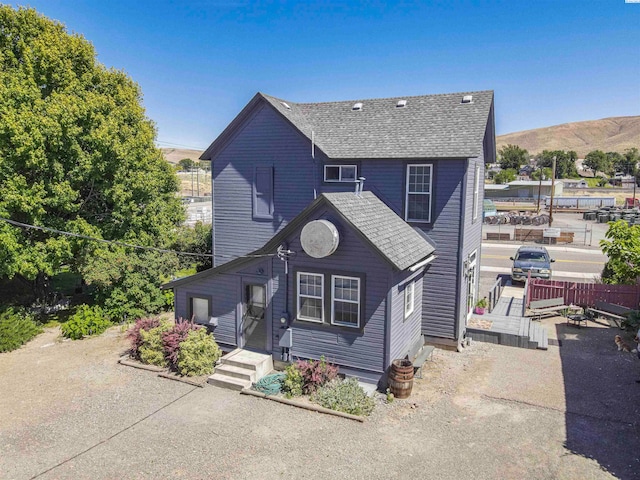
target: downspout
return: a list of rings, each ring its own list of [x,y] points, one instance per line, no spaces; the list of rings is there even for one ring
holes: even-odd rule
[[[312,167],[313,189],[313,195],[314,201],[317,197],[317,173],[318,175],[317,168],[315,158],[315,133],[312,129],[311,136],[311,147]]]

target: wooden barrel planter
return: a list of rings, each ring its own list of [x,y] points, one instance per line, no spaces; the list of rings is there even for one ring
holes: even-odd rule
[[[404,399],[409,397],[411,393],[413,385],[414,369],[412,361],[405,359],[396,359],[398,360],[393,360],[389,374],[388,381],[388,385],[391,393],[398,399]]]

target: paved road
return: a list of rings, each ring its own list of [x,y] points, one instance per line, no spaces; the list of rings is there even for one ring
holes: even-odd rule
[[[573,247],[551,246],[547,248],[550,254],[556,261],[552,266],[553,272],[552,278],[559,280],[583,282],[591,282],[601,273],[607,258],[599,249],[585,249]],[[510,257],[515,255],[519,245],[513,244],[507,244],[483,243],[482,250],[480,280],[480,290],[481,296],[485,296],[499,275],[510,276],[512,262]]]

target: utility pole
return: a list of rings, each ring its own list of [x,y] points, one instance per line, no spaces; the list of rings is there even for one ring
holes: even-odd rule
[[[196,174],[197,184],[197,194],[198,198],[200,196],[199,189],[199,170],[200,168],[198,164],[197,166]]]
[[[551,227],[553,222],[554,192],[555,185],[556,163],[556,155],[553,156],[552,165],[551,187],[550,204],[549,223],[549,227]]]
[[[539,216],[540,212],[540,204],[541,190],[541,186],[543,174],[543,168],[541,165],[539,168],[539,186],[538,190],[537,209],[537,213]]]
[[[193,170],[193,166],[190,167],[191,173],[191,178],[192,182],[191,195],[193,198],[194,194],[194,181]]]

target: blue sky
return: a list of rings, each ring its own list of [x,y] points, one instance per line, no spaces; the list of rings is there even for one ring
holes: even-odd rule
[[[258,91],[296,102],[347,100],[491,89],[495,91],[497,134],[563,123],[615,116],[640,115],[640,3],[627,3],[623,0],[550,0],[394,2],[257,2],[229,0],[216,1],[32,0],[14,5],[29,6],[65,24],[69,31],[80,33],[93,43],[102,64],[126,71],[142,87],[147,115],[157,123],[159,145],[205,148]]]

